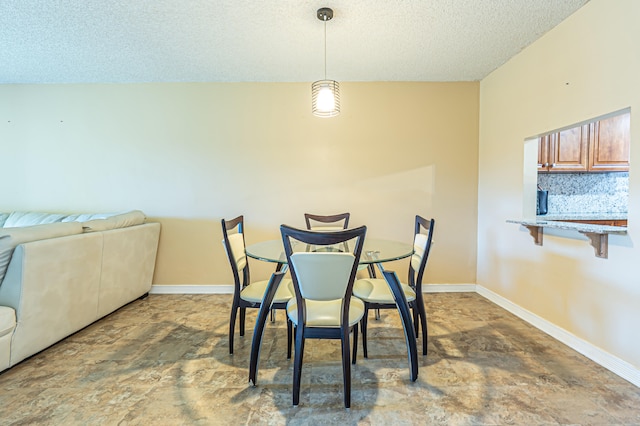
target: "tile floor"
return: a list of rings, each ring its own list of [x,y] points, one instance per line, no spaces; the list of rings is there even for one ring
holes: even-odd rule
[[[282,314],[266,329],[257,388],[248,385],[248,361],[251,331],[244,338],[236,337],[235,355],[228,355],[227,339],[230,295],[154,295],[133,303],[46,350],[0,374],[0,425],[211,425],[278,424],[447,425],[545,425],[569,424],[592,425],[640,424],[640,389],[596,364],[474,293],[440,293],[427,295],[427,311],[430,323],[429,355],[421,358],[419,380],[410,382],[403,336],[396,311],[382,311],[382,319],[370,321],[369,360],[360,358],[353,370],[352,409],[343,408],[342,381],[339,341],[307,341],[300,407],[291,407],[291,361],[286,359],[286,331]],[[256,315],[252,309],[247,322],[251,329]]]

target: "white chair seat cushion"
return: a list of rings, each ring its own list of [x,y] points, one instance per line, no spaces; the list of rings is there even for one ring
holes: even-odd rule
[[[342,299],[326,301],[309,300],[305,300],[306,312],[306,327],[340,327],[340,318],[342,303]],[[364,314],[364,303],[356,297],[352,297],[350,302],[349,319],[349,325],[352,326],[358,323],[362,318]],[[297,301],[294,296],[287,304],[287,313],[291,321],[296,325],[298,321]]]
[[[265,280],[252,283],[241,290],[240,296],[243,300],[254,303],[260,303],[264,296],[269,280]],[[273,303],[283,303],[289,301],[294,295],[293,284],[291,279],[283,278],[273,299]]]
[[[372,303],[391,304],[395,303],[392,293],[386,280],[378,278],[363,278],[355,281],[353,291],[353,295],[367,302]],[[416,299],[416,294],[413,288],[406,284],[402,283],[401,286],[406,298],[409,303]]]

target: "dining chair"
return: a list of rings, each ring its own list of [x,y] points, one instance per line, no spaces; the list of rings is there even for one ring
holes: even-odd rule
[[[413,319],[416,338],[419,334],[419,325],[422,329],[423,356],[427,354],[427,322],[422,289],[422,281],[431,246],[435,223],[434,219],[426,219],[416,214],[414,230],[414,253],[410,259],[408,275],[408,284],[401,283],[402,290],[413,313]],[[367,321],[369,309],[397,309],[396,303],[386,280],[375,278],[361,278],[354,283],[353,294],[364,301],[365,310],[361,325],[364,358],[368,358],[367,341]]]
[[[321,215],[306,213],[304,215],[307,230],[324,231],[330,231],[343,229],[347,229],[348,227],[350,216],[350,212],[331,215]],[[369,276],[375,278],[376,275],[373,263],[366,265],[360,265],[358,269],[359,270],[367,269]]]
[[[234,281],[234,292],[229,327],[229,353],[233,355],[234,345],[234,337],[236,318],[239,311],[240,315],[239,321],[240,337],[245,335],[245,326],[246,308],[260,308],[269,280],[251,282],[248,259],[245,252],[244,219],[242,215],[230,220],[221,219],[223,238],[223,244],[232,270]],[[273,298],[272,309],[286,309],[287,302],[293,297],[292,279],[282,279]],[[287,357],[291,358],[292,336],[292,322],[287,318]]]
[[[287,303],[287,315],[294,325],[295,345],[293,383],[293,405],[298,406],[300,397],[300,388],[305,338],[341,339],[344,395],[345,408],[350,408],[351,396],[351,361],[356,362],[358,324],[364,315],[364,303],[351,295],[366,232],[366,226],[346,230],[325,232],[304,230],[282,225],[281,232],[286,255],[292,279],[295,296]],[[323,247],[342,245],[344,242],[352,251],[323,250]],[[353,333],[353,357],[350,359],[350,333]],[[306,247],[312,247],[308,252]],[[295,245],[297,252],[293,251]]]
[[[307,230],[328,231],[347,229],[350,217],[350,212],[331,215],[321,215],[306,213],[304,214]]]

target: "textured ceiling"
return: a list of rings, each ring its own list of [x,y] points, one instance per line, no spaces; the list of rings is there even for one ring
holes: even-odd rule
[[[327,77],[341,81],[475,81],[483,78],[585,4],[588,0],[360,0],[325,1],[293,0],[1,0],[0,5],[0,83],[159,82],[194,82],[209,81],[232,82],[308,82],[324,78],[324,24],[316,18],[316,9],[325,6],[334,8],[334,19],[327,23]]]

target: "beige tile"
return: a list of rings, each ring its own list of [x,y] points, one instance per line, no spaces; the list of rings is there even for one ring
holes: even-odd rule
[[[245,336],[240,338],[237,324],[233,356],[229,354],[227,335],[230,295],[154,295],[125,307],[37,355],[0,374],[0,424],[84,425],[88,424],[157,425],[327,425],[393,425],[595,424],[640,424],[640,390],[476,294],[445,293],[426,296],[429,325],[429,356],[419,356],[420,373],[417,382],[410,382],[404,337],[396,310],[383,310],[380,320],[369,319],[369,358],[364,360],[360,346],[356,365],[352,366],[352,408],[346,411],[343,406],[342,368],[339,341],[311,340],[306,342],[299,407],[292,407],[292,359],[286,358],[286,328],[282,314],[265,329],[257,388],[248,384],[248,362],[256,310],[248,310]]]

